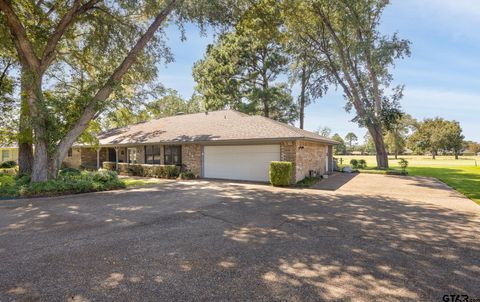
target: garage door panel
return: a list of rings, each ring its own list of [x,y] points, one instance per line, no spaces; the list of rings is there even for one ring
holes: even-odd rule
[[[276,161],[280,160],[280,145],[240,145],[236,146],[204,146],[204,177],[211,178],[246,180],[259,181],[268,181],[268,174],[270,161]]]

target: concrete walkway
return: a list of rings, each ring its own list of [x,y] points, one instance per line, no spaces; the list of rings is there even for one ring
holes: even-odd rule
[[[283,189],[262,185],[207,181],[174,182],[137,189],[51,198],[11,201],[0,201],[0,301],[297,301],[441,301],[444,295],[465,294],[472,298],[480,298],[480,207],[438,182],[421,178],[400,178],[377,175],[358,175],[335,191],[312,189]]]

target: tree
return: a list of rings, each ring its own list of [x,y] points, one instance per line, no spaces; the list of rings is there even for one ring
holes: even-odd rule
[[[229,107],[250,114],[262,114],[263,116],[286,122],[292,122],[297,119],[297,109],[291,96],[291,91],[285,83],[275,82],[279,75],[287,71],[288,57],[282,47],[282,35],[279,29],[281,22],[279,7],[274,0],[263,0],[255,4],[245,12],[240,21],[232,31],[221,36],[215,44],[209,45],[204,58],[196,63],[193,69],[193,76],[197,84],[196,90],[202,98],[205,108],[209,110]]]
[[[460,126],[459,122],[455,121],[446,121],[445,127],[443,131],[445,136],[446,144],[445,149],[451,151],[454,155],[457,160],[459,155],[462,150],[464,143],[464,137],[462,134],[462,129]]]
[[[347,103],[346,108],[348,112],[355,107],[356,115],[354,120],[362,127],[366,127],[371,135],[375,143],[377,164],[379,168],[388,168],[388,157],[383,138],[383,131],[389,129],[390,124],[401,116],[398,101],[402,96],[402,85],[393,89],[394,93],[390,96],[386,95],[385,90],[390,86],[392,79],[389,69],[393,64],[394,60],[409,55],[409,42],[398,38],[396,34],[390,37],[381,34],[378,29],[382,12],[389,1],[381,0],[353,0],[335,1],[327,0],[309,1],[291,0],[286,6],[285,11],[287,30],[291,32],[289,36],[296,37],[297,41],[302,44],[307,52],[314,55],[321,62],[328,61],[326,70],[338,86],[343,90]]]
[[[398,158],[398,154],[402,152],[405,148],[406,144],[407,136],[414,127],[416,120],[411,117],[411,116],[407,114],[402,116],[402,118],[392,125],[385,135],[385,141],[389,152],[394,154],[396,159]]]
[[[330,128],[326,126],[322,127],[319,127],[317,131],[315,132],[318,134],[324,137],[330,137],[332,131],[331,128]]]
[[[332,139],[338,142],[340,144],[338,144],[333,147],[334,149],[334,154],[337,155],[345,155],[347,152],[345,143],[341,136],[337,133],[335,133],[332,137]]]
[[[76,0],[72,3],[56,4],[50,1],[20,1],[12,3],[5,0],[0,0],[0,10],[3,14],[2,22],[10,31],[10,37],[13,42],[18,60],[22,67],[22,89],[25,94],[28,105],[28,113],[34,134],[35,152],[32,175],[32,181],[43,181],[56,176],[56,171],[70,147],[89,126],[91,120],[107,107],[109,98],[118,91],[124,80],[128,80],[128,71],[155,65],[149,59],[139,64],[134,64],[138,58],[148,59],[148,52],[161,46],[160,40],[155,37],[155,33],[167,19],[171,11],[175,10],[179,24],[187,20],[195,18],[201,22],[219,20],[230,12],[222,14],[224,7],[215,1],[186,1],[172,0],[164,2],[146,0],[142,1],[103,2],[99,0]],[[55,98],[50,98],[44,92],[42,86],[45,75],[59,64],[64,56],[73,62],[72,69],[81,62],[89,65],[90,69],[96,71],[101,82],[91,86],[88,92],[81,95],[74,103],[76,107],[65,124],[67,130],[60,136],[50,128],[61,124],[65,121],[50,114],[48,102],[55,102]],[[128,27],[135,24],[127,35],[115,35],[111,29],[122,28],[123,23],[128,23]],[[126,51],[113,59],[107,56],[111,53],[117,54],[117,49]],[[96,53],[106,56],[100,61],[90,60],[100,58]],[[117,37],[121,47],[111,43]],[[146,48],[147,42],[154,40],[150,48]],[[96,62],[104,68],[97,70]],[[90,47],[91,40],[95,41],[94,47]],[[109,17],[117,22],[108,22]],[[101,21],[93,25],[93,20]],[[109,36],[103,33],[112,34],[113,38]]]
[[[467,146],[466,146],[468,150],[469,151],[475,154],[476,154],[480,153],[480,143],[475,142],[471,141],[469,141],[468,143],[467,141]]]
[[[435,159],[439,151],[451,151],[458,160],[458,155],[463,145],[463,139],[462,130],[458,122],[454,121],[448,121],[438,117],[433,119],[426,119],[422,122],[418,124],[416,129],[409,138],[408,142],[411,148],[420,152],[425,152],[427,151],[431,153],[433,159]]]
[[[358,138],[353,132],[349,132],[345,137],[345,142],[346,140],[351,151],[353,148],[353,144],[356,144],[358,142]]]

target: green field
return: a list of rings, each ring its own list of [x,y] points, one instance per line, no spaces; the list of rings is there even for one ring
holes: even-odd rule
[[[398,156],[409,161],[409,166],[407,170],[409,175],[418,176],[424,176],[437,178],[451,187],[480,204],[480,156],[461,157],[457,160],[450,156],[438,156],[434,161],[431,157],[423,156]],[[375,156],[351,156],[336,156],[336,158],[343,159],[343,165],[349,164],[351,159],[364,159],[367,163],[367,169],[376,169],[376,163]],[[398,161],[393,157],[389,157],[389,165],[391,169],[399,170]]]

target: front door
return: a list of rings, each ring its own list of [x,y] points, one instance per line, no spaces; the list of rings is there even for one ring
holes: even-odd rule
[[[108,148],[108,161],[112,162],[116,162],[116,152],[114,148]]]
[[[127,155],[128,163],[131,164],[136,164],[137,162],[137,149],[135,148],[128,148],[127,151]]]

